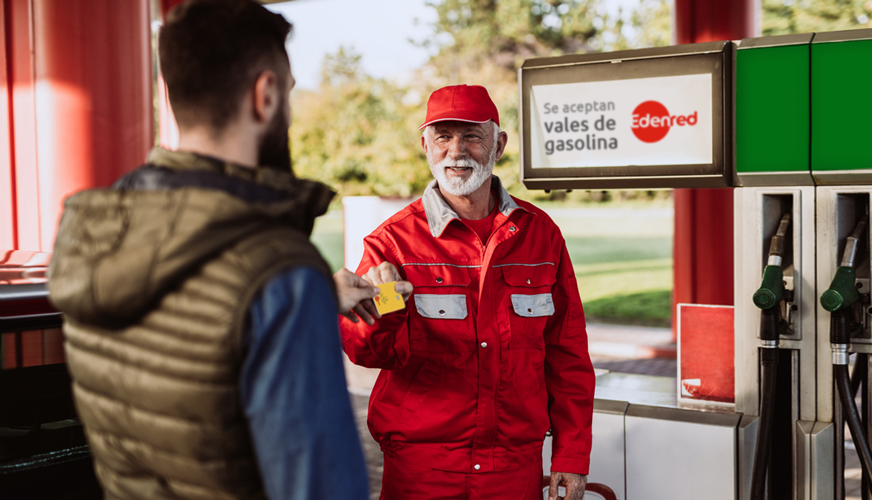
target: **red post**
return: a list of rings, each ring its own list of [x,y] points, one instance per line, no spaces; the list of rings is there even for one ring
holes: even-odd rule
[[[65,196],[86,188],[108,186],[120,176],[141,164],[148,150],[154,143],[154,120],[151,47],[150,4],[148,0],[130,0],[122,2],[95,2],[88,0],[34,0],[34,18],[37,136],[42,249],[50,252]]]
[[[724,1],[702,0],[675,0],[673,9],[674,27],[673,40],[674,44],[702,43],[712,41],[732,40],[760,36],[760,18],[762,14],[760,0],[734,0]]]
[[[733,189],[675,189],[674,194],[674,206],[675,210],[673,318],[676,318],[676,303],[733,305]],[[674,25],[674,43],[681,44],[738,39],[760,36],[759,19],[761,12],[759,0],[738,0],[724,1],[702,0],[675,0],[673,9]],[[673,320],[673,335],[677,336],[677,324]]]
[[[0,250],[16,248],[16,222],[14,196],[14,180],[12,167],[11,102],[12,87],[8,67],[10,60],[6,43],[8,31],[6,27],[7,7],[8,2],[4,2],[0,12],[0,90],[0,144]]]
[[[163,18],[165,19],[170,10],[177,5],[183,3],[185,0],[160,0],[161,13]]]
[[[7,0],[4,4],[6,11],[5,19],[7,64],[10,89],[10,120],[11,126],[10,141],[11,149],[13,189],[12,197],[15,201],[14,238],[16,249],[41,250],[39,231],[40,225],[36,140],[35,89],[33,36],[33,7],[32,0]]]
[[[154,143],[150,14],[150,0],[135,0],[96,2],[85,0],[7,0],[3,2],[2,37],[4,95],[0,95],[0,118],[6,122],[0,126],[0,201],[0,247],[12,247],[16,249],[51,251],[63,200],[70,194],[83,189],[111,184],[117,177],[141,164],[147,151]]]

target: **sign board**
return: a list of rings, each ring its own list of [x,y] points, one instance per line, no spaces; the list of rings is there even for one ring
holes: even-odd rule
[[[356,271],[362,260],[364,249],[364,239],[385,221],[415,200],[411,198],[386,198],[374,196],[346,196],[342,198],[343,212],[343,253],[344,267],[352,272]]]
[[[728,42],[711,43],[600,54],[577,55],[527,60],[520,70],[522,158],[522,181],[530,189],[580,189],[706,187],[732,186],[731,95],[729,90],[732,44]]]
[[[733,408],[735,403],[735,362],[734,358],[735,346],[735,306],[688,304],[677,304],[678,337],[678,365],[677,390],[680,406],[704,406]]]

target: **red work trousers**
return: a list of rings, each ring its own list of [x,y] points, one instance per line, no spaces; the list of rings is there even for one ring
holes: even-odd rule
[[[432,469],[403,462],[385,455],[382,487],[380,500],[485,500],[489,499],[510,500],[539,500],[543,499],[542,486],[543,471],[540,457],[536,465],[517,470],[483,473],[472,473],[450,472]]]

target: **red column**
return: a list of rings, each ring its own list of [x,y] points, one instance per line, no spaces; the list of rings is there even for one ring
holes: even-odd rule
[[[674,194],[675,222],[674,241],[674,269],[673,318],[677,318],[675,304],[682,303],[733,305],[733,209],[732,188],[720,189],[675,189]],[[675,0],[673,9],[674,25],[674,43],[681,44],[740,39],[759,35],[759,17],[761,13],[759,0],[737,0],[725,1],[703,0]],[[673,320],[673,332],[677,333],[677,324]]]
[[[762,13],[760,0],[731,0],[727,1],[705,0],[675,0],[673,9],[674,27],[673,40],[674,44],[702,43],[711,41],[734,40],[751,37],[760,36],[760,28],[759,24]]]
[[[148,149],[153,145],[154,128],[151,59],[150,0],[132,0],[96,2],[88,0],[4,0],[2,16],[2,67],[0,75],[4,91],[0,97],[0,190],[0,248],[51,251],[64,197],[79,190],[111,184],[117,177],[141,164]]]
[[[160,0],[161,14],[165,18],[169,11],[175,6],[184,2],[184,0]]]
[[[14,196],[14,180],[12,167],[11,102],[11,96],[12,88],[9,71],[7,69],[10,59],[8,52],[6,21],[8,8],[7,7],[8,2],[4,2],[0,11],[0,255],[3,250],[16,248],[16,222]]]
[[[152,92],[150,6],[149,0],[98,2],[88,0],[33,0],[39,196],[42,251],[50,251],[65,196],[83,189],[109,185],[121,175],[142,164],[146,153],[154,143],[154,112]]]
[[[32,0],[5,0],[5,18],[7,66],[9,83],[11,172],[14,207],[14,235],[15,249],[40,250],[40,224],[36,137],[34,56],[33,37],[33,9]]]

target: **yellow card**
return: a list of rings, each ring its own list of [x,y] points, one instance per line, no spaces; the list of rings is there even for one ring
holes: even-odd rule
[[[378,312],[382,315],[399,310],[403,309],[405,306],[402,296],[395,291],[395,287],[396,281],[383,284],[376,285],[381,291],[379,295],[374,298],[375,304]]]

